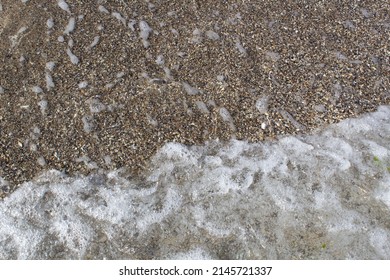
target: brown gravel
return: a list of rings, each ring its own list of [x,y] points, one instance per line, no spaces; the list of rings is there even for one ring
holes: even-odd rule
[[[126,167],[133,174],[147,167],[148,160],[164,142],[175,141],[187,144],[200,144],[213,139],[227,140],[233,138],[260,141],[286,134],[307,133],[321,126],[376,109],[380,104],[390,104],[390,3],[384,0],[354,1],[195,1],[143,1],[87,1],[67,0],[71,14],[63,10],[53,1],[29,0],[26,4],[15,0],[0,0],[0,174],[9,184],[1,183],[0,197],[10,192],[20,183],[30,179],[42,170],[53,168],[72,174],[80,172],[85,174],[98,169]],[[140,35],[139,21],[146,21],[153,30],[148,39],[149,47],[145,48]],[[63,34],[72,16],[76,19],[75,29],[68,34]],[[67,49],[79,59],[79,64],[72,64]],[[54,87],[47,87],[46,77],[52,76]],[[55,25],[48,29],[47,21],[51,18]],[[79,84],[85,80],[88,84],[86,88],[79,88]],[[100,38],[95,47],[89,47],[95,38]],[[48,69],[47,62],[55,62],[54,69]],[[99,10],[99,5],[105,7],[109,14]],[[41,107],[44,101],[48,105],[44,111]]]

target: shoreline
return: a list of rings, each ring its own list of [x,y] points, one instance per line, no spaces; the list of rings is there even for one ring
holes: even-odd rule
[[[0,259],[175,259],[179,258],[198,259],[389,259],[390,213],[390,106],[381,106],[378,111],[358,118],[345,120],[310,135],[298,137],[286,136],[274,142],[254,143],[233,140],[223,145],[213,144],[189,147],[176,143],[168,143],[152,157],[150,169],[141,181],[116,171],[87,176],[63,176],[60,172],[50,171],[24,184],[0,203]]]
[[[197,145],[217,139],[227,141],[232,138],[257,142],[285,135],[308,133],[319,127],[376,110],[377,106],[390,104],[389,21],[385,1],[366,1],[350,11],[352,3],[336,6],[335,1],[303,7],[278,0],[267,4],[251,3],[243,4],[233,3],[225,5],[221,2],[199,5],[195,1],[185,5],[174,2],[164,6],[157,1],[152,6],[144,1],[135,1],[133,8],[121,3],[104,4],[79,4],[67,0],[69,11],[64,10],[55,3],[42,3],[32,0],[25,3],[2,0],[0,27],[0,62],[2,66],[0,77],[0,176],[12,184],[11,193],[18,184],[29,180],[43,169],[58,169],[70,174],[78,173],[87,174],[92,170],[128,166],[134,174],[144,169],[144,165],[164,143],[175,141],[189,145]]]

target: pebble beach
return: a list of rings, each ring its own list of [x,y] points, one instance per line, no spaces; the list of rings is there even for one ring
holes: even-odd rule
[[[0,0],[0,259],[390,259],[390,4],[385,0],[319,1],[258,1],[66,0]]]
[[[41,170],[56,169],[71,174],[79,173],[86,174],[102,168],[118,168],[126,166],[131,174],[147,168],[148,159],[165,143],[172,141],[191,145],[217,139],[224,141],[238,139],[256,142],[288,134],[308,133],[316,128],[367,112],[374,111],[380,104],[389,104],[390,51],[389,46],[389,4],[385,1],[349,1],[342,4],[335,1],[168,1],[50,1],[13,1],[1,0],[0,25],[0,86],[1,176],[14,186],[31,178]]]

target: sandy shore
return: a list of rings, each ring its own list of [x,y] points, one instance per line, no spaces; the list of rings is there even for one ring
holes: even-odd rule
[[[373,110],[382,104],[390,104],[390,22],[388,1],[329,1],[323,2],[311,1],[250,1],[59,1],[30,1],[0,0],[0,176],[9,183],[2,182],[1,197],[12,191],[18,184],[35,176],[39,171],[53,168],[71,174],[79,172],[84,174],[98,170],[125,167],[132,174],[148,167],[148,160],[164,143],[173,141],[188,144],[199,144],[212,139],[227,140],[231,138],[261,141],[287,134],[308,133],[316,128]]]

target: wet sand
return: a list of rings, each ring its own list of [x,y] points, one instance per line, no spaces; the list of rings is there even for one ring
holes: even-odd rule
[[[385,1],[350,1],[341,5],[337,1],[293,3],[286,1],[138,1],[66,1],[68,7],[53,2],[1,0],[0,21],[0,176],[9,183],[1,182],[0,198],[12,192],[18,184],[34,177],[41,171],[54,168],[68,174],[96,172],[100,169],[124,168],[132,175],[148,168],[148,159],[166,142],[179,142],[190,145],[217,139],[224,141],[234,138],[254,142],[273,139],[286,134],[308,133],[327,124],[375,110],[380,104],[390,104],[390,5]]]

